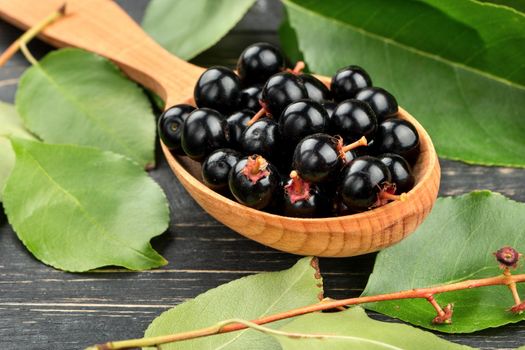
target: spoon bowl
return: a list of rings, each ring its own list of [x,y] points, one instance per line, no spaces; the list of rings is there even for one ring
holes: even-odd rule
[[[161,145],[164,154],[173,172],[188,192],[211,216],[240,234],[268,246],[294,254],[333,257],[343,257],[364,254],[382,249],[398,242],[416,229],[429,213],[436,199],[440,181],[440,167],[432,141],[421,125],[407,112],[400,107],[398,116],[409,121],[416,127],[420,137],[420,155],[414,167],[415,187],[407,193],[406,201],[396,201],[366,212],[346,216],[312,219],[293,218],[271,214],[246,207],[211,190],[202,183],[199,164],[186,157],[174,157],[165,146]],[[170,106],[178,103],[191,102],[194,84],[204,69],[186,62],[170,54],[149,38],[135,22],[111,0],[68,0],[66,4],[66,16],[46,28],[39,37],[58,47],[70,46],[82,48],[99,54],[112,60],[130,77],[158,94]],[[65,0],[0,0],[0,17],[22,28],[29,28],[62,6]],[[326,84],[328,78],[322,78]]]

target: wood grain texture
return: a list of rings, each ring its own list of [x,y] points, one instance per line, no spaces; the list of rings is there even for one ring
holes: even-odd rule
[[[168,197],[171,208],[171,222],[169,230],[152,243],[171,263],[159,270],[137,273],[122,271],[110,273],[72,274],[54,270],[36,261],[19,242],[0,208],[0,349],[55,349],[59,350],[80,349],[92,343],[140,336],[153,319],[168,308],[212,288],[248,274],[264,271],[274,271],[290,267],[298,259],[294,255],[282,253],[242,237],[216,221],[199,207],[173,175],[162,154],[157,152],[158,167],[149,174],[162,186]],[[461,194],[477,189],[488,189],[500,192],[516,200],[525,202],[525,170],[474,166],[441,159],[442,179],[439,194],[443,196]],[[263,12],[280,10],[279,0],[270,0],[254,8],[237,28],[215,46],[197,57],[193,62],[202,65],[220,64],[231,65],[247,43],[264,40],[278,42],[275,32],[260,24]],[[375,253],[351,258],[321,258],[320,262],[327,296],[338,298],[360,295],[373,266]],[[483,349],[512,349],[525,343],[525,322],[471,334],[455,335],[440,335],[445,339]],[[0,100],[13,102],[17,79],[27,66],[22,56],[18,54],[8,65],[0,70]],[[0,51],[22,32],[0,21]],[[121,0],[120,4],[139,21],[147,0]],[[50,48],[36,40],[30,46],[33,53],[40,57]],[[372,313],[372,317],[385,321],[396,321],[387,317]]]

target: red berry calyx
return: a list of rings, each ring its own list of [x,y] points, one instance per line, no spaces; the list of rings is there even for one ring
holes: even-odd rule
[[[310,197],[310,184],[306,181],[301,178],[294,169],[290,174],[290,179],[284,187],[287,194],[289,198],[291,203],[293,204],[298,201],[303,200],[308,200]]]
[[[432,321],[433,324],[451,324],[452,322],[453,310],[453,306],[452,304],[448,304],[447,306],[442,309],[443,313],[440,314],[435,317]]]
[[[254,184],[261,179],[270,175],[270,171],[268,169],[268,162],[261,156],[257,155],[253,155],[248,157],[246,164],[243,170],[243,174]]]
[[[516,268],[520,258],[521,258],[522,254],[517,251],[513,248],[509,246],[505,246],[497,251],[498,252],[493,253],[500,265],[501,269],[508,268]]]

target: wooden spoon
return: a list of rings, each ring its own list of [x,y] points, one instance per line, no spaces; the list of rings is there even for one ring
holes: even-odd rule
[[[213,217],[242,235],[266,245],[284,251],[297,254],[335,257],[352,256],[376,251],[396,243],[415,230],[429,213],[437,196],[440,179],[440,169],[436,153],[430,138],[420,124],[407,112],[400,107],[399,117],[408,120],[415,125],[420,136],[421,152],[414,169],[417,184],[407,195],[407,201],[396,201],[367,212],[346,216],[317,219],[301,219],[269,214],[243,206],[212,191],[200,182],[200,165],[184,157],[173,157],[163,144],[162,149],[171,168],[181,183],[195,200]],[[73,46],[91,51],[111,59],[130,77],[160,95],[168,106],[184,102],[193,102],[193,89],[196,81],[204,69],[186,62],[172,55],[158,45],[117,5],[112,0],[68,0],[66,10],[66,16],[46,28],[39,37],[57,47]],[[64,4],[64,0],[0,0],[0,17],[22,28],[31,27]]]

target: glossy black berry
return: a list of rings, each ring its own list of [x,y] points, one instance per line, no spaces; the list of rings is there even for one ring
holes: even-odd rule
[[[279,129],[281,136],[285,141],[287,146],[293,150],[300,140],[309,135],[327,132],[329,127],[329,118],[327,113],[320,103],[310,100],[301,100],[288,105],[279,119]]]
[[[239,102],[241,87],[240,81],[238,77],[231,69],[220,66],[214,66],[207,69],[200,77],[194,89],[194,98],[197,105],[200,109],[204,107],[214,109],[222,113],[227,114],[236,110]]]
[[[256,43],[247,47],[241,54],[238,60],[237,66],[237,70],[242,81],[245,85],[258,83],[263,84],[271,76],[285,69],[285,60],[280,50],[275,46],[268,43]]]
[[[331,127],[332,133],[342,136],[345,142],[353,142],[364,136],[368,139],[372,139],[377,129],[378,125],[377,120],[373,111],[365,102],[353,99],[349,99],[342,102],[337,106],[332,115],[331,122]]]
[[[164,112],[160,117],[157,124],[159,136],[163,143],[169,148],[172,153],[179,155],[185,155],[181,147],[181,139],[184,120],[188,117],[190,113],[194,111],[195,107],[185,104],[180,104],[171,107]]]
[[[249,120],[253,117],[254,113],[249,110],[241,110],[229,116],[226,120],[227,126],[228,128],[227,137],[230,147],[237,149],[241,149],[241,137],[243,133],[248,126]]]
[[[419,136],[415,127],[408,121],[396,118],[391,118],[380,123],[374,141],[374,148],[378,154],[389,153],[394,153],[400,155],[407,160],[410,164],[414,164],[417,159],[419,152]]]
[[[296,171],[291,171],[290,178],[284,186],[284,192],[283,211],[284,215],[293,217],[312,218],[326,216],[330,209],[330,202],[328,198],[320,189],[317,185],[309,183],[300,178]]]
[[[387,166],[390,172],[391,176],[391,180],[396,186],[396,193],[407,192],[413,188],[415,180],[411,167],[405,159],[399,155],[391,153],[387,153],[382,155],[378,157],[381,162]]]
[[[390,117],[395,115],[398,111],[398,104],[394,96],[384,89],[377,87],[369,87],[359,91],[355,98],[359,100],[363,101],[370,105],[376,116],[378,123]]]
[[[386,165],[382,163],[380,159],[370,156],[362,156],[364,157],[359,157],[348,163],[345,168],[345,172],[349,174],[360,172],[366,173],[370,177],[372,182],[377,185],[386,182],[391,182],[391,175]]]
[[[233,168],[229,176],[229,187],[232,194],[241,204],[257,209],[262,209],[267,207],[274,201],[274,195],[280,195],[279,188],[281,180],[276,168],[260,156],[254,155],[248,157],[242,158]]]
[[[241,148],[245,154],[258,154],[270,160],[275,161],[279,159],[282,152],[281,139],[278,126],[276,122],[268,118],[263,118],[254,123],[245,130],[241,137]]]
[[[365,70],[359,66],[351,65],[337,71],[335,75],[332,77],[330,90],[334,99],[338,102],[355,97],[359,90],[372,86],[371,78]]]
[[[337,103],[330,101],[326,101],[322,103],[322,105],[325,109],[326,110],[329,117],[329,119],[331,119],[335,110],[336,106],[337,108]]]
[[[194,111],[187,117],[184,123],[181,142],[182,148],[187,155],[194,160],[200,161],[215,150],[227,146],[227,141],[225,135],[226,123],[223,116],[216,110],[206,108],[202,108]]]
[[[293,163],[292,167],[296,170],[301,178],[309,182],[317,183],[329,180],[333,178],[335,173],[339,171],[342,164],[342,160],[338,148],[339,140],[336,138],[327,134],[315,134],[305,138],[300,141],[295,149],[293,157]]]
[[[299,77],[302,81],[307,91],[308,97],[310,99],[320,103],[331,100],[332,98],[330,91],[321,81],[312,75],[308,74],[300,74]]]
[[[368,175],[364,173],[355,173],[351,174],[347,174],[343,175],[343,179],[341,185],[341,199],[348,210],[357,211],[363,211],[372,208],[377,201],[379,190],[377,186],[373,184]]]
[[[360,211],[384,204],[381,197],[381,193],[386,190],[390,189],[391,177],[389,170],[379,159],[368,156],[364,156],[353,160],[344,168],[341,176],[340,193],[341,199],[348,209]]]
[[[308,97],[307,91],[302,81],[294,74],[287,72],[283,72],[274,75],[268,79],[263,88],[261,100],[267,110],[275,119],[279,118],[282,112],[289,104],[302,99],[307,99]]]
[[[246,109],[253,111],[254,113],[258,112],[261,108],[259,101],[262,97],[262,86],[252,86],[245,89],[241,90],[238,108],[239,110]]]
[[[222,191],[228,187],[229,172],[242,157],[242,154],[232,149],[226,148],[222,148],[211,153],[203,162],[201,172],[204,183],[209,187],[217,191]]]

